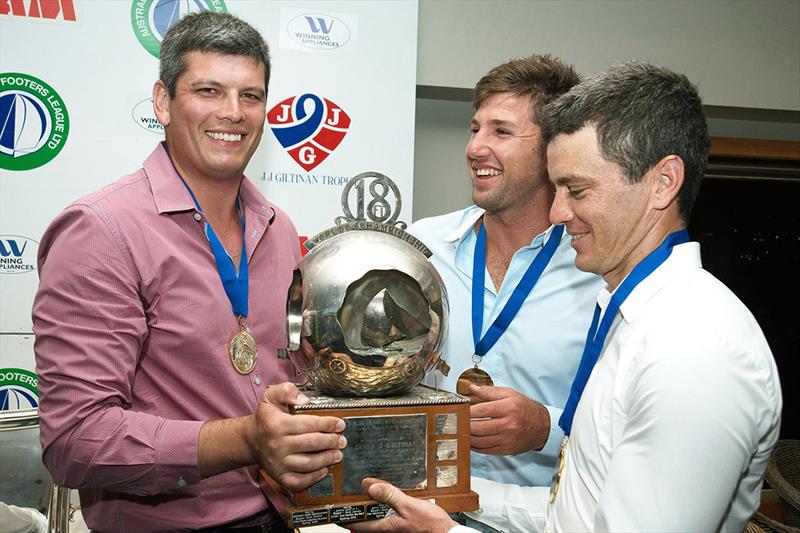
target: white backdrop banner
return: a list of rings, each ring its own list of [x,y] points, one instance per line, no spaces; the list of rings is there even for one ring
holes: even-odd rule
[[[273,65],[267,105],[268,118],[261,144],[246,172],[269,199],[290,213],[303,240],[328,227],[342,211],[339,198],[350,177],[365,171],[377,171],[395,180],[403,200],[400,220],[411,221],[418,8],[416,0],[378,2],[223,0],[0,0],[0,300],[0,395],[0,408],[10,408],[8,391],[15,390],[13,405],[24,407],[34,367],[31,337],[31,305],[38,283],[36,255],[40,238],[52,218],[71,201],[138,168],[164,134],[152,111],[151,88],[158,75],[158,55],[161,37],[183,13],[205,10],[227,11],[242,17],[263,33],[270,46]]]

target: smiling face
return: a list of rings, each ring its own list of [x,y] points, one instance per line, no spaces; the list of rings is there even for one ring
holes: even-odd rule
[[[174,162],[182,176],[189,179],[238,180],[259,144],[264,127],[266,94],[264,66],[249,57],[192,51],[185,55],[186,70],[177,80],[175,97],[171,98],[162,82],[157,82],[154,88],[154,106],[159,122],[165,126],[167,145]]]
[[[576,265],[579,269],[601,275],[611,288],[615,287],[639,261],[651,251],[650,235],[660,216],[653,204],[653,171],[648,171],[639,183],[629,184],[620,166],[603,158],[598,145],[595,127],[587,125],[573,134],[559,134],[549,144],[547,150],[549,176],[556,187],[556,196],[550,211],[550,221],[554,224],[565,224],[567,232],[573,237],[572,245],[576,251]]]
[[[543,187],[549,188],[544,160],[541,149],[539,127],[531,119],[532,102],[530,97],[515,95],[511,93],[500,93],[488,97],[476,112],[471,123],[471,136],[465,152],[473,187],[473,201],[489,213],[495,214],[530,205],[536,195],[537,190]]]

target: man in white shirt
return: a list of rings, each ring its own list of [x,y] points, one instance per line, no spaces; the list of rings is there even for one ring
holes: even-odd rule
[[[689,241],[685,230],[706,164],[709,142],[700,96],[686,77],[655,66],[629,62],[583,82],[544,109],[542,120],[550,178],[557,188],[549,220],[567,225],[579,268],[602,275],[607,285],[598,296],[598,310],[561,424],[569,438],[551,491],[496,484],[497,511],[486,520],[499,530],[514,531],[741,531],[758,505],[763,474],[780,426],[781,396],[777,370],[765,338],[749,310],[723,285],[701,267],[699,245]],[[373,483],[369,495],[392,505],[397,513],[380,521],[361,524],[354,531],[420,531],[445,532],[471,531],[450,521],[436,506],[406,496],[385,483]]]

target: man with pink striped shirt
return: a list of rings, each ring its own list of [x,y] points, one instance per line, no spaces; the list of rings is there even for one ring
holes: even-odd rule
[[[80,489],[83,516],[92,531],[286,531],[257,485],[259,466],[291,491],[306,488],[325,476],[328,466],[342,459],[344,422],[333,417],[289,416],[287,406],[308,401],[291,382],[294,374],[288,362],[277,359],[277,349],[284,344],[285,297],[299,253],[297,232],[285,213],[265,199],[243,173],[263,134],[270,64],[267,44],[254,28],[230,14],[204,12],[186,16],[167,32],[161,48],[160,78],[153,88],[154,109],[167,137],[144,162],[143,168],[73,203],[55,218],[42,239],[39,255],[40,284],[33,311],[44,462],[58,483]]]

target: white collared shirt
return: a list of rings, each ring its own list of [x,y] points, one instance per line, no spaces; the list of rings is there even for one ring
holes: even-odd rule
[[[486,523],[505,531],[540,531],[543,509],[547,508],[545,531],[647,531],[670,532],[705,531],[741,531],[758,506],[763,475],[771,450],[778,437],[782,402],[777,370],[771,352],[754,317],[729,289],[701,268],[699,244],[692,242],[676,246],[668,260],[633,290],[615,318],[603,351],[591,375],[577,408],[563,476],[555,503],[547,507],[547,490],[495,485],[482,487],[481,494],[492,492],[494,514],[484,516]],[[597,300],[603,310],[612,295],[603,289]]]

